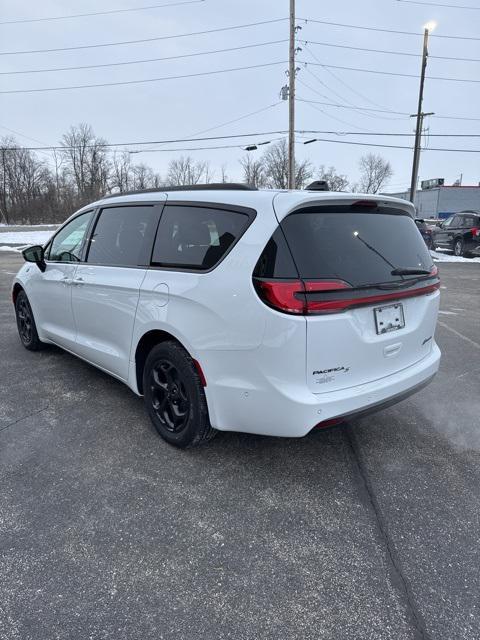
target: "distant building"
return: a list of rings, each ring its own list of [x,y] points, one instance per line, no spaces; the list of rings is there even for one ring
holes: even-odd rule
[[[417,191],[415,200],[415,204],[417,209],[417,217],[422,218],[439,218],[444,219],[457,212],[468,210],[480,211],[480,186],[461,186],[457,185],[449,186],[444,185],[444,179],[435,179],[421,182],[422,189]],[[389,195],[409,200],[409,191],[397,193],[390,193]]]

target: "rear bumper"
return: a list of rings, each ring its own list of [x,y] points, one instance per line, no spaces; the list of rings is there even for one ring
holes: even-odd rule
[[[277,387],[270,384],[260,387],[246,389],[239,386],[225,386],[217,384],[207,386],[206,391],[212,425],[220,430],[246,432],[272,436],[289,437],[302,437],[319,423],[337,417],[347,417],[351,418],[375,412],[399,402],[427,385],[438,371],[440,359],[440,350],[434,342],[430,354],[414,365],[379,380],[347,389],[319,394],[314,394],[304,387],[297,387],[289,389]]]

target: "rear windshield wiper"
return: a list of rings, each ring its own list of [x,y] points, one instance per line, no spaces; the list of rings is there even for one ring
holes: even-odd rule
[[[391,275],[397,276],[412,275],[432,275],[430,270],[415,268],[416,267],[411,268],[407,267],[405,268],[396,268],[391,271]]]

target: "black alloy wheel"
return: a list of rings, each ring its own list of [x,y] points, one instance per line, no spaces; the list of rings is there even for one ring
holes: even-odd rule
[[[153,409],[158,419],[170,433],[179,433],[184,429],[188,421],[190,406],[190,400],[184,383],[178,371],[172,362],[165,359],[157,361],[151,371],[150,384],[150,389]]]
[[[15,302],[15,308],[18,332],[21,342],[26,349],[34,351],[41,349],[43,345],[39,339],[32,310],[26,293],[22,290],[17,295]]]
[[[458,238],[455,240],[454,247],[454,255],[458,257],[460,257],[464,256],[464,242],[462,238]]]
[[[163,342],[153,347],[146,360],[143,373],[143,388],[145,404],[152,422],[158,432],[167,442],[181,448],[194,447],[208,441],[215,435],[216,431],[210,424],[207,403],[203,384],[194,361],[188,353],[179,343],[172,340]]]

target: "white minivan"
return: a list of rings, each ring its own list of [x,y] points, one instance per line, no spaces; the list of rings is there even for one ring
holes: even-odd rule
[[[434,339],[440,295],[437,269],[413,220],[414,208],[409,202],[391,197],[315,191],[256,190],[242,185],[209,185],[199,188],[169,189],[111,196],[76,211],[44,246],[31,247],[23,251],[26,262],[15,278],[12,292],[20,337],[26,349],[36,350],[48,343],[58,345],[121,380],[144,399],[153,424],[166,441],[183,448],[209,440],[220,429],[294,438],[397,402],[428,384],[439,368],[440,353]]]

